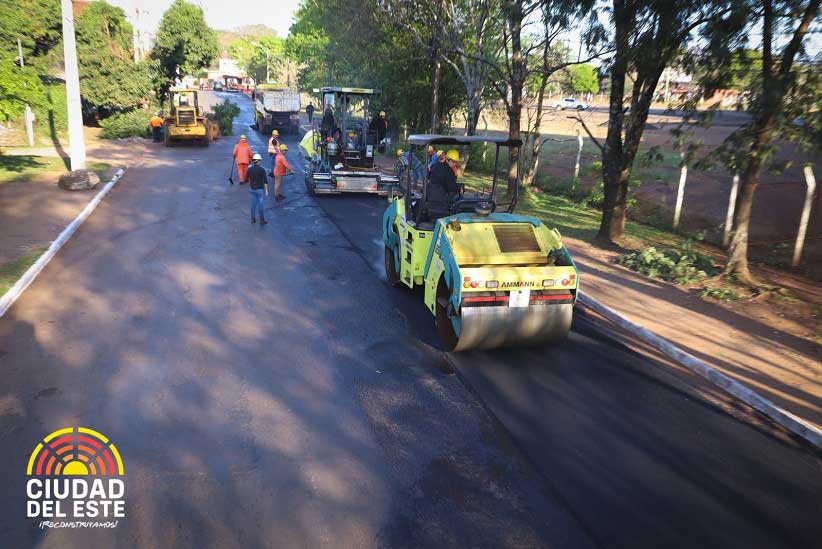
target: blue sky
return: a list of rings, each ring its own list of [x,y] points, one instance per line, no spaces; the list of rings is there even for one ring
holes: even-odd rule
[[[207,22],[213,28],[221,30],[231,30],[243,25],[254,24],[263,24],[275,30],[282,37],[286,37],[294,15],[299,5],[299,0],[230,0],[194,0],[204,11]],[[157,27],[164,11],[171,5],[172,0],[107,0],[112,4],[123,8],[129,17],[133,18],[137,7],[141,8],[141,19],[138,27],[144,31],[153,32]]]

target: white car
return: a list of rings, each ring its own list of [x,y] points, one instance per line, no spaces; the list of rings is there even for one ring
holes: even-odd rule
[[[558,110],[569,109],[584,110],[588,108],[588,104],[583,101],[579,100],[575,98],[565,98],[561,100],[556,102],[552,105]]]

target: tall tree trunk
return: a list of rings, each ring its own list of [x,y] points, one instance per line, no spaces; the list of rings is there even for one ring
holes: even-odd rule
[[[509,122],[509,139],[521,139],[520,127],[522,104],[522,90],[524,79],[525,66],[522,52],[521,37],[523,13],[521,0],[516,0],[509,6],[508,23],[511,40],[511,63],[510,98],[508,110]],[[508,197],[512,198],[517,191],[517,181],[518,177],[520,149],[513,146],[510,150],[510,162],[508,174],[507,189]]]
[[[626,9],[624,0],[614,0],[615,43],[616,47],[611,73],[611,84],[609,109],[608,130],[602,153],[602,170],[604,198],[602,216],[597,238],[611,243],[625,234],[623,222],[625,205],[620,203],[620,190],[622,186],[622,133],[624,118],[623,101],[628,63],[628,34],[631,24],[631,18]]]
[[[530,186],[534,184],[539,166],[539,157],[541,150],[542,142],[540,134],[543,110],[544,95],[548,80],[549,51],[550,49],[547,39],[543,49],[542,76],[542,81],[538,90],[537,97],[537,103],[536,118],[531,132],[531,151],[528,165],[523,176],[523,186]],[[547,35],[548,30],[548,26],[546,22],[545,29]]]
[[[755,137],[748,156],[748,162],[740,182],[741,188],[734,218],[734,232],[724,273],[728,274],[735,273],[740,281],[752,285],[757,285],[750,273],[747,259],[749,226],[754,195],[758,183],[764,157],[772,136],[773,125],[783,107],[784,95],[791,79],[791,67],[802,42],[808,31],[811,23],[817,16],[822,6],[821,0],[812,0],[808,3],[800,23],[782,54],[778,67],[774,64],[773,47],[774,14],[772,0],[763,0],[763,50],[762,70],[763,100],[760,112],[751,129],[752,133]]]
[[[431,109],[431,133],[434,134],[438,133],[439,127],[440,93],[441,63],[439,56],[439,49],[435,47],[432,57],[433,67],[433,85]]]
[[[431,116],[431,133],[434,134],[438,133],[440,125],[440,92],[441,70],[440,43],[440,38],[442,22],[441,18],[442,8],[442,0],[437,0],[434,13],[435,17],[434,27],[431,40],[431,58],[433,66]]]

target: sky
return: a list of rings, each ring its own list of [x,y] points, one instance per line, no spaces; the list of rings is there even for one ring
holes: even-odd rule
[[[282,37],[286,37],[296,11],[299,5],[300,0],[189,0],[203,9],[207,23],[213,28],[219,30],[232,30],[240,26],[252,24],[263,24],[273,29]],[[164,12],[171,4],[173,0],[108,0],[110,4],[123,8],[133,25],[136,10],[139,6],[141,13],[138,29],[154,33]]]

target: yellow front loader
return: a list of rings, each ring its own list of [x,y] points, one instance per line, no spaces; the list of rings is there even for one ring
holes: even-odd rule
[[[202,108],[199,104],[198,90],[187,88],[172,88],[169,92],[169,116],[166,117],[164,127],[164,141],[166,146],[172,146],[175,142],[196,141],[205,146],[210,145],[212,138],[211,122],[206,118]]]

